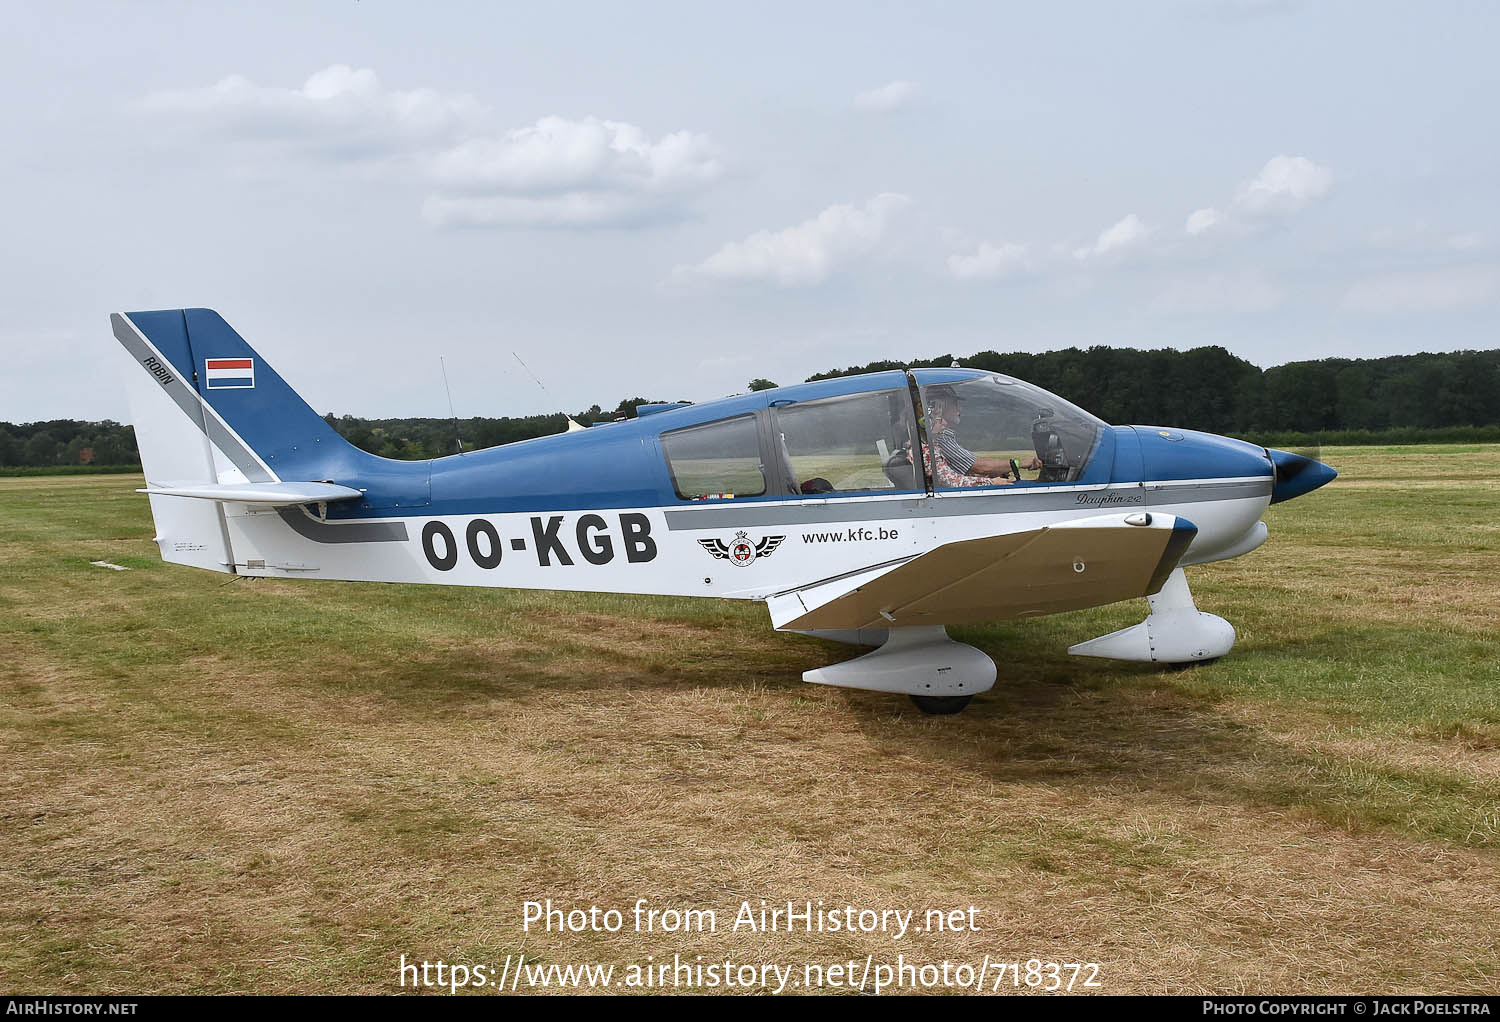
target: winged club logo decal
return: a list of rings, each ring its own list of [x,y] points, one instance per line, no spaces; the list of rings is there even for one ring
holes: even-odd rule
[[[716,559],[726,559],[735,565],[743,567],[754,563],[758,558],[770,556],[784,542],[785,536],[769,536],[756,541],[749,539],[746,532],[741,529],[728,543],[718,539],[701,539],[696,542]]]

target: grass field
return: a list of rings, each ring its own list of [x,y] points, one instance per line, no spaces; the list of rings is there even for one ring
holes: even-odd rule
[[[627,964],[674,954],[794,964],[854,959],[1098,961],[1105,992],[1496,992],[1500,969],[1500,446],[1325,449],[1342,478],[1319,493],[1269,510],[1270,542],[1254,555],[1189,573],[1200,605],[1237,625],[1239,645],[1223,662],[1182,672],[1068,658],[1068,644],[1141,619],[1143,603],[954,632],[995,656],[1001,678],[960,717],[924,718],[904,698],[804,686],[800,671],[847,657],[848,648],[771,632],[759,604],[284,581],[236,581],[159,562],[137,477],[0,479],[0,987],[16,992],[395,992],[397,957],[495,965],[524,948],[529,960]],[[742,898],[920,910],[978,905],[979,932],[906,936],[722,932]],[[523,934],[521,902],[549,898],[564,906],[718,908],[720,934]]]

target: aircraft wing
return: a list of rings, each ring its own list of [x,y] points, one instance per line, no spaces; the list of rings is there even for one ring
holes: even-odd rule
[[[1085,518],[1039,528],[946,543],[919,555],[814,583],[773,596],[767,602],[777,629],[832,629],[974,623],[1092,607],[1157,593],[1198,531],[1187,519],[1165,514],[1138,512]]]
[[[196,483],[179,485],[170,484],[146,487],[137,491],[151,495],[184,497],[220,501],[229,501],[278,506],[339,501],[362,497],[363,493],[357,489],[330,483],[314,482],[282,482],[284,483],[217,484]]]

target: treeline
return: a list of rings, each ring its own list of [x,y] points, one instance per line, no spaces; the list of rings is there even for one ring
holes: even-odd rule
[[[383,457],[404,460],[419,460],[458,453],[460,440],[464,451],[471,451],[562,432],[567,429],[567,419],[562,413],[521,417],[446,419],[436,418],[368,419],[350,415],[336,416],[330,413],[324,417],[330,426],[357,447]],[[598,404],[571,417],[585,426],[633,416],[637,405],[653,403],[651,399],[635,397],[623,400],[612,410],[604,411]]]
[[[419,460],[456,453],[459,436],[466,452],[565,431],[567,421],[563,414],[458,420],[432,418],[374,419],[329,414],[324,417],[331,427],[360,448],[381,456],[404,460]],[[22,424],[0,422],[0,469],[29,469],[43,472],[69,468],[90,471],[104,467],[139,468],[140,463],[133,427],[113,421],[54,420]],[[623,400],[610,411],[596,405],[572,417],[585,426],[634,415],[635,407],[651,400],[638,397]]]
[[[1093,347],[1032,354],[987,351],[957,360],[965,367],[996,371],[1035,383],[1114,423],[1176,425],[1270,442],[1272,438],[1319,438],[1325,443],[1406,443],[1451,440],[1495,441],[1500,430],[1500,350],[1295,362],[1263,370],[1217,346],[1183,351]],[[434,418],[375,419],[328,414],[325,421],[359,448],[386,457],[414,461],[456,453],[460,437],[466,451],[562,432],[567,424],[563,414],[454,420]],[[0,421],[0,469],[140,465],[132,427],[111,421],[52,420],[18,425]],[[906,363],[883,361],[816,374],[810,381],[888,369],[946,367],[956,361],[950,353]],[[607,411],[596,405],[572,417],[586,425],[630,416],[646,400],[635,396]],[[756,379],[750,390],[774,386],[770,380]]]
[[[133,427],[109,420],[89,421],[64,419],[22,424],[0,422],[0,467],[103,466],[139,466],[139,461]]]
[[[1168,424],[1233,435],[1282,433],[1385,432],[1500,425],[1500,350],[1406,355],[1372,359],[1328,359],[1290,363],[1264,370],[1218,346],[1183,351],[1093,347],[1068,349],[1037,354],[984,352],[958,360],[963,367],[989,370],[1020,378],[1057,394],[1115,424]],[[951,354],[904,364],[885,361],[817,374],[815,380],[895,368],[947,367],[955,361]]]

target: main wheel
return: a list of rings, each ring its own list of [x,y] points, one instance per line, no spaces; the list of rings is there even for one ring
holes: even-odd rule
[[[1171,671],[1183,671],[1202,666],[1206,666],[1217,662],[1218,657],[1213,657],[1200,660],[1185,661],[1179,662],[1162,662],[1161,665],[1164,669]]]
[[[969,695],[953,697],[939,697],[933,696],[911,695],[910,697],[914,704],[923,712],[930,715],[951,715],[962,711],[969,703],[973,697]]]

